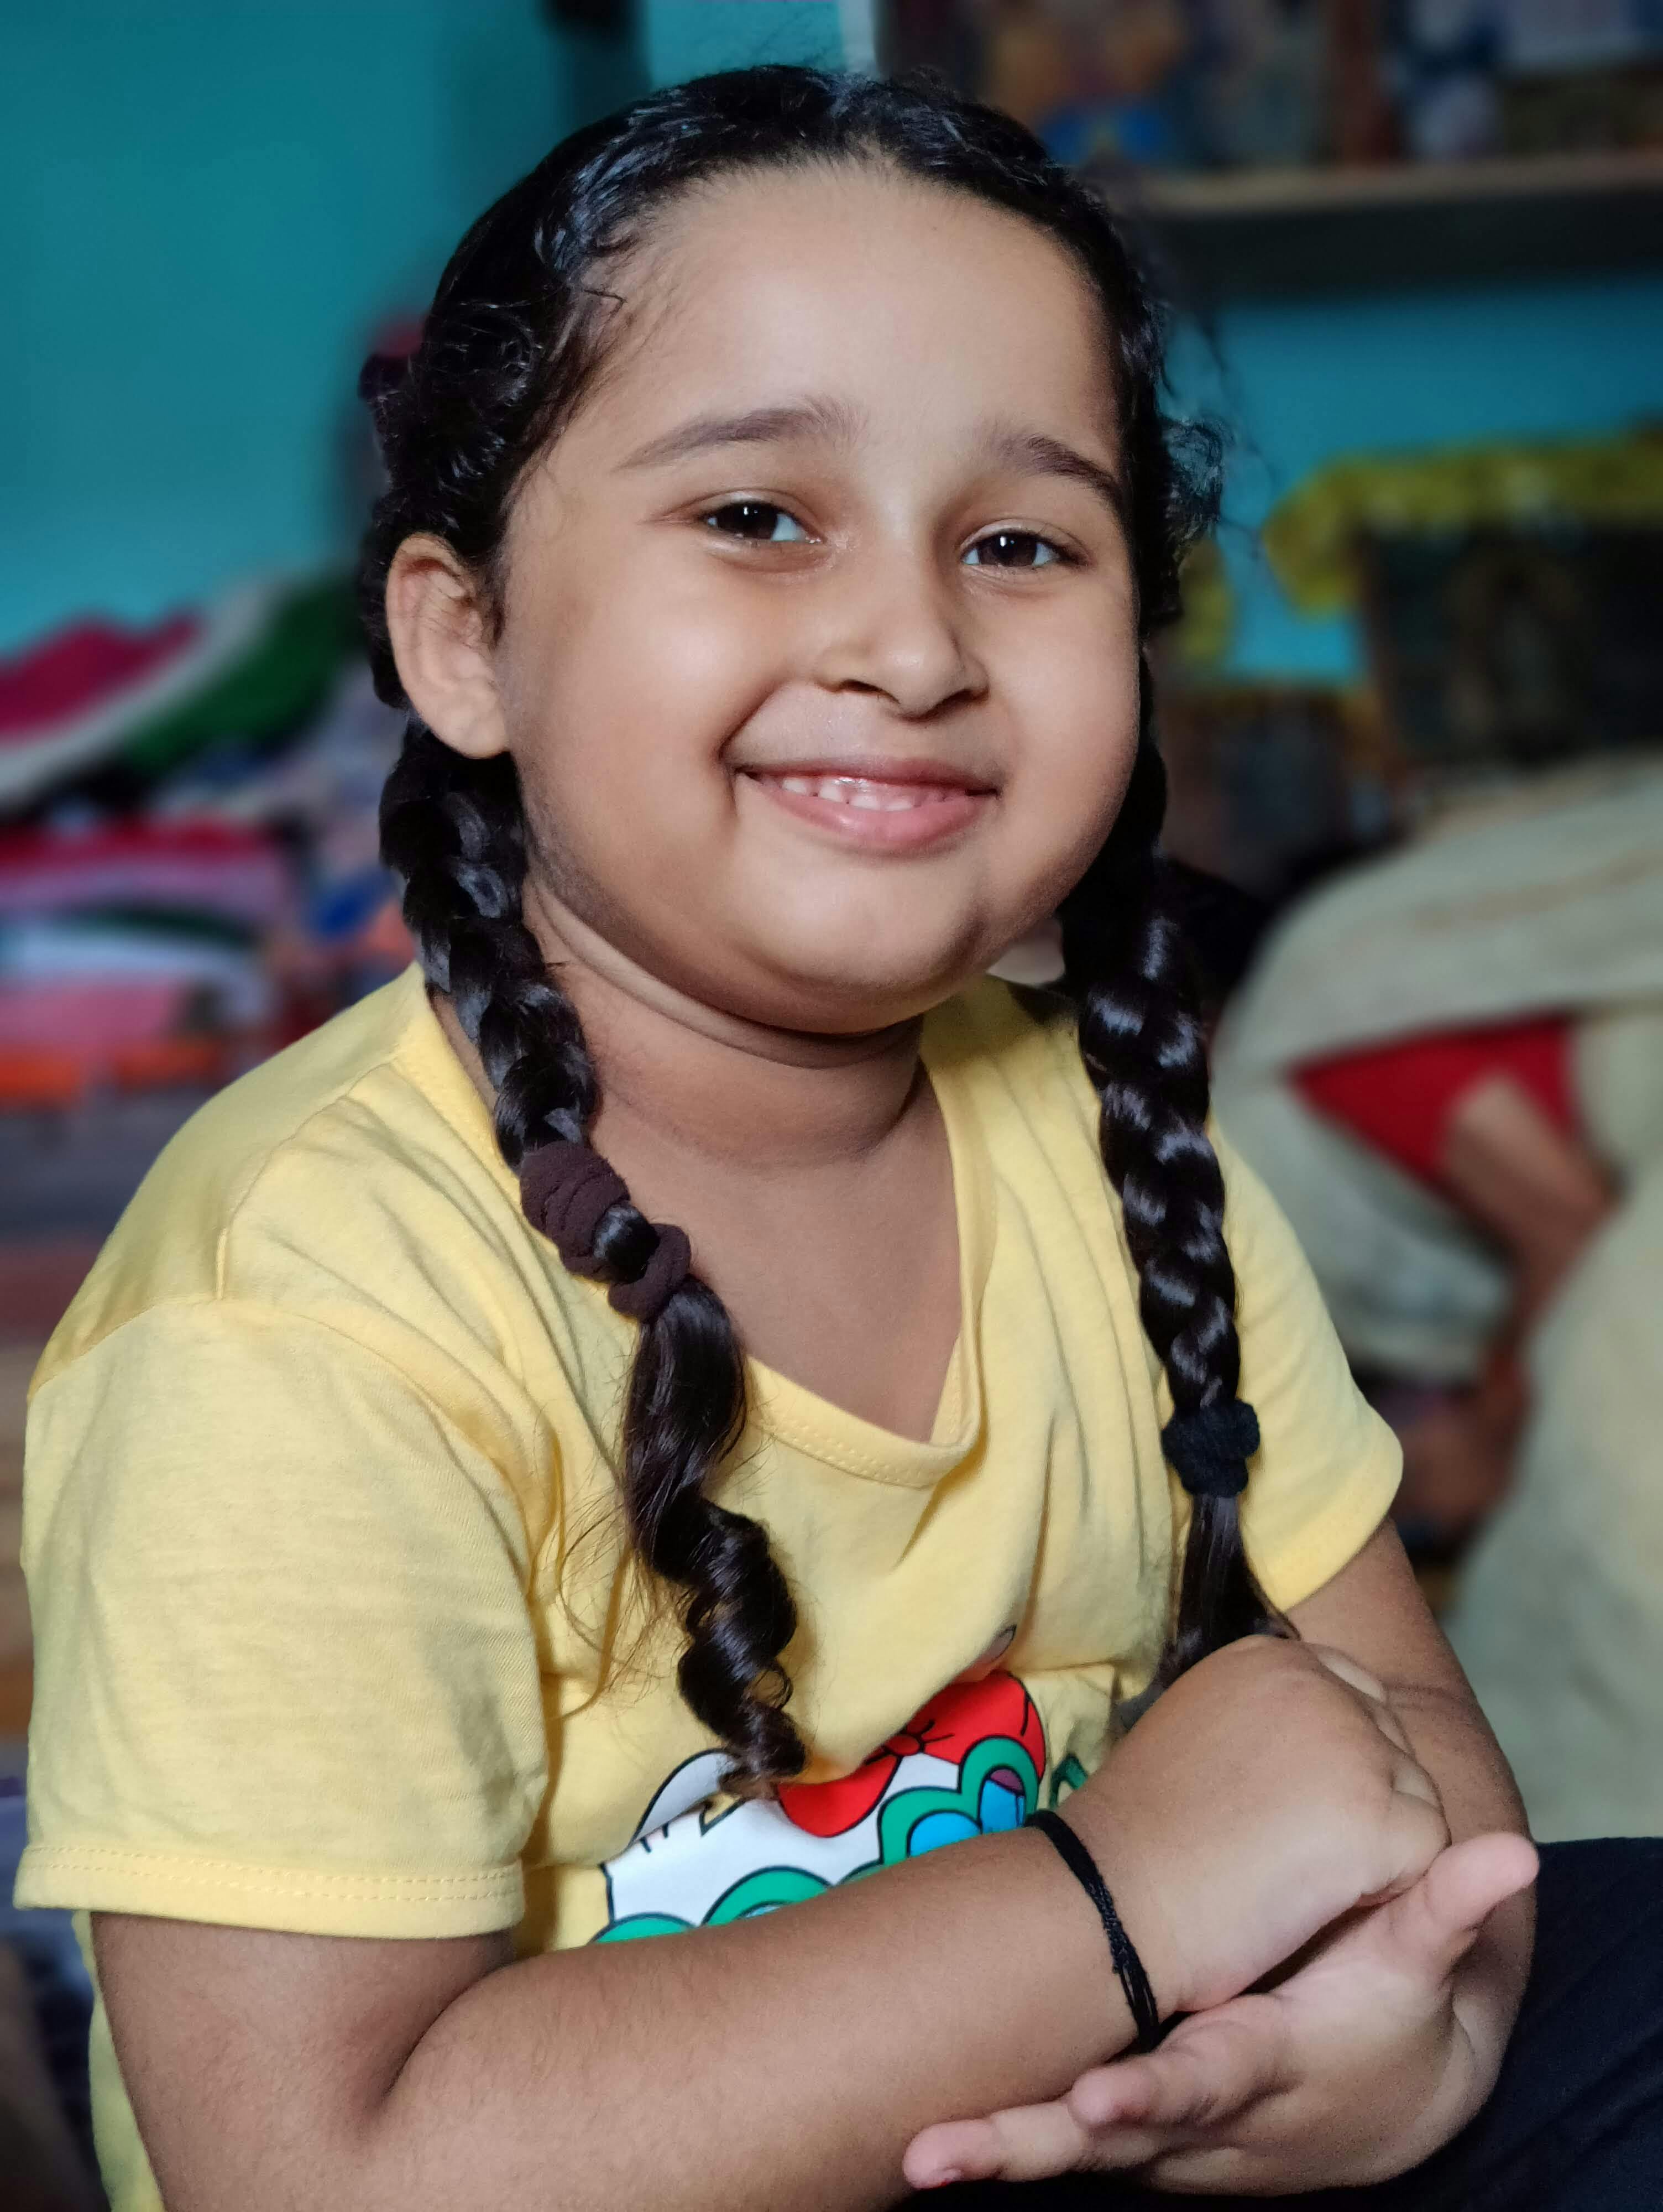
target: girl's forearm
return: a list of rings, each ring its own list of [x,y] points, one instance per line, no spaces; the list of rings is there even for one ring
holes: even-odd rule
[[[665,2212],[743,2212],[784,2206],[845,2212],[889,2204],[904,2193],[900,2158],[911,2136],[927,2122],[1059,2095],[1083,2069],[1126,2046],[1132,2028],[1091,1905],[1043,1838],[1025,1832],[964,1844],[756,1923],[525,1960],[485,1977],[453,2002],[421,2039],[366,2129],[354,2171],[325,2202],[358,2212],[525,2212],[652,2203]]]

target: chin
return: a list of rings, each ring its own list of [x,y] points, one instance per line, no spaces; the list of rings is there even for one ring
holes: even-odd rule
[[[871,943],[849,946],[841,959],[820,945],[813,957],[790,969],[789,987],[802,996],[803,1018],[798,1024],[831,1034],[858,1034],[916,1018],[954,994],[982,971],[980,952],[967,958],[960,949],[918,951],[910,957],[890,956],[875,962]]]

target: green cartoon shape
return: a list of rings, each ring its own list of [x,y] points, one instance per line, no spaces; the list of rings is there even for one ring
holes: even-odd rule
[[[755,1870],[733,1885],[712,1907],[699,1926],[719,1926],[762,1915],[823,1893],[829,1886],[824,1880],[803,1869],[780,1866]],[[592,1940],[597,1942],[628,1941],[689,1930],[695,1923],[671,1915],[641,1912],[610,1924]]]
[[[1039,1776],[1031,1755],[1011,1738],[994,1737],[974,1744],[962,1762],[956,1788],[922,1786],[901,1792],[883,1806],[878,1824],[879,1856],[873,1867],[895,1865],[941,1845],[995,1830],[1017,1827],[1038,1803]],[[1004,1778],[1008,1776],[1019,1786],[1013,1791]]]
[[[689,1932],[693,1923],[676,1917],[664,1914],[641,1913],[609,1924],[591,1939],[595,1944],[630,1941],[676,1933]]]
[[[823,1879],[804,1870],[786,1867],[774,1867],[753,1872],[734,1885],[713,1905],[703,1924],[709,1926],[731,1924],[824,1893],[830,1885]]]
[[[1048,1808],[1054,1811],[1065,1796],[1071,1795],[1087,1780],[1087,1771],[1077,1757],[1070,1752],[1052,1773],[1047,1796]]]

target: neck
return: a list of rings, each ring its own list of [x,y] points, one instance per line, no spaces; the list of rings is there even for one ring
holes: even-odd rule
[[[600,1082],[603,1103],[591,1140],[621,1165],[644,1145],[749,1170],[790,1174],[864,1156],[895,1131],[918,1091],[921,1021],[914,1019],[859,1036],[826,1036],[775,1029],[706,1005],[642,969],[563,906],[527,884],[525,915],[563,993],[577,1011]],[[448,1035],[488,1103],[492,1093],[483,1067],[446,1001],[439,1010]]]

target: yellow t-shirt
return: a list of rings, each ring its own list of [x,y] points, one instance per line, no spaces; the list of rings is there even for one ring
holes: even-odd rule
[[[787,1662],[811,1767],[777,1802],[711,1805],[720,1758],[675,1690],[673,1618],[640,1633],[609,1455],[634,1328],[525,1224],[483,1106],[411,972],[214,1100],[163,1153],[49,1346],[35,1382],[27,1444],[24,1551],[38,1644],[28,1818],[18,1902],[330,1934],[428,1938],[514,1927],[521,1953],[729,1920],[1053,1802],[1105,1755],[1114,1702],[1144,1687],[1166,1632],[1186,1510],[1159,1448],[1164,1394],[1096,1141],[1096,1106],[1066,1026],[1035,1023],[1003,985],[985,982],[929,1018],[924,1052],[950,1142],[961,1250],[962,1325],[930,1442],[887,1433],[753,1364],[750,1420],[722,1495],[766,1524],[801,1612]],[[1243,1510],[1250,1557],[1273,1601],[1295,1605],[1350,1560],[1385,1514],[1399,1474],[1394,1442],[1356,1394],[1302,1255],[1262,1187],[1227,1155],[1228,1232],[1239,1279],[1244,1382],[1264,1434]],[[95,2122],[115,2212],[155,2212],[155,2197],[100,2014],[94,2028]]]

